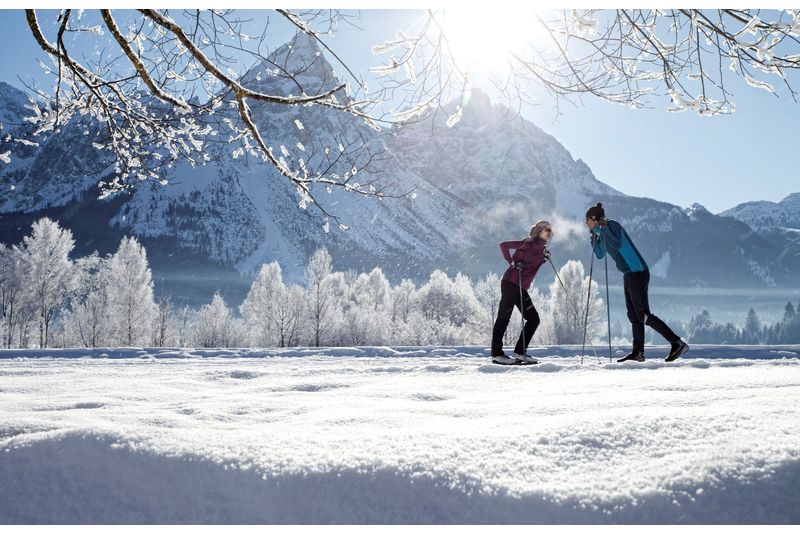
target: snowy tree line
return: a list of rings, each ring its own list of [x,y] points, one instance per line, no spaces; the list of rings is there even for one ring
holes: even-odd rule
[[[500,297],[500,277],[491,273],[475,283],[461,273],[452,278],[442,271],[434,271],[426,282],[419,287],[408,278],[393,287],[379,267],[368,273],[333,272],[330,254],[322,248],[312,256],[306,269],[307,287],[287,286],[282,279],[280,265],[275,262],[264,265],[240,308],[247,343],[257,346],[313,345],[317,346],[392,345],[473,345],[488,344]],[[569,290],[568,295],[559,288],[546,295],[534,288],[530,294],[543,319],[533,343],[579,343],[582,336],[583,314],[589,282],[580,263],[571,260],[559,272]],[[603,303],[597,296],[597,283],[592,283],[593,296],[590,311],[590,339],[601,334]],[[519,332],[512,328],[508,334],[508,343],[514,343]]]
[[[278,262],[263,265],[238,311],[232,310],[219,293],[198,310],[175,306],[169,296],[154,298],[154,287],[145,249],[135,238],[124,237],[115,253],[102,257],[95,253],[75,260],[69,259],[75,243],[71,233],[46,217],[33,223],[32,233],[16,246],[0,245],[0,300],[2,347],[102,347],[106,346],[255,347],[393,345],[488,345],[500,297],[500,276],[492,273],[475,282],[460,273],[453,277],[438,269],[420,286],[408,278],[393,286],[379,267],[367,273],[333,271],[331,255],[322,248],[311,257],[305,271],[306,286],[285,283]],[[554,280],[547,293],[533,287],[530,293],[542,320],[533,344],[581,343],[589,280],[580,261],[569,261],[558,271],[565,287]],[[598,339],[604,332],[604,302],[599,298],[597,282],[592,282],[589,316],[588,340]],[[513,344],[518,334],[519,315],[515,310],[506,343]]]
[[[12,248],[0,243],[0,310],[2,314],[2,345],[7,348],[36,346],[40,347],[73,345],[86,347],[143,345],[151,342],[162,304],[154,302],[153,283],[144,248],[133,238],[124,238],[115,253],[104,258],[94,254],[72,261],[69,256],[75,243],[71,233],[46,217],[32,224],[32,233]]]
[[[32,233],[15,246],[0,245],[0,346],[5,347],[94,347],[117,346],[189,347],[261,347],[399,345],[488,345],[500,297],[500,277],[492,272],[476,282],[459,273],[454,278],[437,269],[422,286],[407,278],[393,286],[379,267],[367,273],[333,271],[331,255],[322,248],[311,257],[305,271],[306,286],[285,283],[279,263],[263,264],[238,310],[233,310],[219,293],[198,310],[175,306],[169,296],[154,297],[154,286],[144,247],[135,238],[123,237],[116,252],[101,258],[97,253],[73,260],[69,257],[75,245],[71,232],[45,217],[32,224]],[[581,262],[570,260],[558,271],[564,287],[555,278],[545,293],[534,286],[529,292],[542,320],[532,344],[581,344],[589,281]],[[743,325],[714,322],[706,309],[677,328],[690,343],[751,344],[800,344],[800,304],[787,303],[782,320],[764,325],[751,308]],[[605,312],[596,281],[592,283],[587,340],[599,343],[605,339]],[[520,319],[516,309],[506,336],[506,346],[515,344]],[[627,326],[616,325],[617,334],[627,333]]]
[[[749,310],[743,327],[739,328],[731,322],[723,323],[717,323],[713,321],[708,311],[704,310],[692,318],[687,329],[690,340],[696,343],[727,344],[800,344],[800,301],[796,307],[789,300],[785,306],[783,318],[771,324],[762,324],[754,308]]]

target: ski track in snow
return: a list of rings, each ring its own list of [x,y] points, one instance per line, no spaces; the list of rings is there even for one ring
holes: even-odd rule
[[[800,346],[697,346],[676,363],[663,363],[664,348],[647,348],[648,362],[622,365],[590,356],[581,365],[577,347],[534,348],[541,365],[520,367],[492,365],[482,347],[394,348],[295,348],[282,350],[186,349],[0,350],[0,523],[797,523],[800,519]]]

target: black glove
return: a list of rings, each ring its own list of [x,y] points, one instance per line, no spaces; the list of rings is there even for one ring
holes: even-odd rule
[[[545,246],[543,250],[543,256],[545,260],[549,260],[551,258],[551,254],[548,248]]]
[[[514,268],[518,270],[522,270],[524,266],[523,262],[519,261],[514,261],[512,265]]]

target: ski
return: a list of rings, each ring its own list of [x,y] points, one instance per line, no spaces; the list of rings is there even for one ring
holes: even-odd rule
[[[503,363],[492,359],[492,363],[505,366],[525,366],[536,365],[540,363],[538,361],[529,363],[518,361],[516,361],[512,363]]]

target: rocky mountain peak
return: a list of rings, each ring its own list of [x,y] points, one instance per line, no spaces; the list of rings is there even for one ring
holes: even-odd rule
[[[280,90],[286,92],[281,94],[291,94],[298,95],[302,92],[311,95],[331,88],[341,83],[335,74],[333,66],[326,59],[316,38],[299,30],[290,41],[277,48],[264,60],[254,66],[242,78],[242,82],[250,88],[267,93],[275,93]]]

